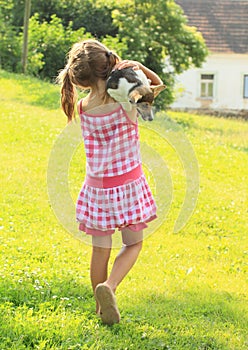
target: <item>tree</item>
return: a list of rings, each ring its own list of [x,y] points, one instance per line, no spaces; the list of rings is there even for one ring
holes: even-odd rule
[[[18,30],[13,23],[13,8],[14,6],[12,0],[0,0],[0,31],[1,35],[0,46],[0,67],[7,70],[14,71],[19,71],[21,68],[20,60],[21,54],[21,49],[19,43]]]
[[[114,23],[118,26],[121,40],[127,40],[127,51],[124,53],[125,57],[139,60],[159,74],[167,86],[167,89],[161,95],[157,105],[163,107],[170,104],[173,100],[173,88],[175,75],[184,71],[193,66],[199,67],[205,59],[208,52],[202,36],[195,28],[187,25],[187,21],[182,9],[172,0],[130,0],[127,2],[122,2],[118,9],[113,10]]]
[[[57,75],[59,70],[63,68],[65,64],[65,56],[69,49],[75,42],[89,38],[93,38],[93,36],[82,27],[77,30],[73,30],[71,22],[67,27],[63,27],[62,20],[55,15],[52,15],[49,22],[44,21],[40,24],[39,15],[35,14],[30,20],[29,31],[29,63],[27,69],[29,74],[52,80],[52,82]],[[117,39],[107,35],[102,41],[107,45],[112,47],[116,47],[119,53],[127,49],[125,44]]]
[[[59,69],[63,68],[65,61],[65,55],[73,43],[79,40],[83,37],[87,38],[91,36],[86,33],[84,28],[82,28],[77,31],[73,31],[70,23],[67,28],[63,26],[61,19],[54,15],[51,16],[50,22],[44,21],[40,24],[39,19],[39,15],[35,14],[30,20],[29,37],[30,37],[29,52],[29,64],[27,68],[29,73],[30,74],[38,76],[44,79],[45,78],[52,80],[57,76]]]
[[[52,79],[63,65],[65,56],[74,40],[79,40],[89,36],[97,38],[107,43],[110,48],[118,52],[121,57],[138,60],[159,74],[168,88],[156,100],[156,106],[161,109],[173,102],[173,90],[175,75],[193,66],[199,67],[207,55],[207,49],[201,34],[194,28],[189,26],[181,8],[172,0],[42,0],[32,0],[32,10],[40,14],[34,16],[31,20],[30,50],[28,72],[44,78]],[[0,56],[2,68],[16,71],[20,70],[20,38],[17,34],[22,30],[23,18],[19,15],[24,13],[24,0],[0,0],[2,6],[0,10],[0,28],[3,35],[0,46]]]
[[[36,0],[32,0],[31,16],[38,12],[39,16],[39,20],[41,24],[44,20],[49,23],[51,19],[51,16],[55,14],[59,18],[60,18],[64,27],[66,27],[71,23],[73,31],[83,27],[94,36],[99,38],[108,35],[115,36],[119,30],[113,23],[111,12],[111,8],[107,7],[103,2],[100,7],[95,0],[42,0],[44,1]],[[13,24],[21,29],[23,22],[24,4],[25,0],[8,0],[12,4],[12,8],[11,15]],[[7,0],[0,0],[0,1],[8,1]]]
[[[22,67],[23,73],[26,73],[27,60],[28,52],[28,32],[29,22],[31,7],[31,0],[26,0],[25,3],[25,11],[24,18],[23,41],[22,60]]]

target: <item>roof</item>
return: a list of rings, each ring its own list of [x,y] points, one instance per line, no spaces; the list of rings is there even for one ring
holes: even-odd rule
[[[242,53],[248,53],[248,0],[241,1],[237,0],[175,0],[176,3],[181,6],[188,19],[188,24],[197,28],[201,32],[210,51],[217,53],[225,52]]]

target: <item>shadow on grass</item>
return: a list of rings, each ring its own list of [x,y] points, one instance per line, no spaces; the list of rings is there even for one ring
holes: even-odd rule
[[[232,145],[230,146],[233,150],[242,152],[247,153],[248,153],[248,147],[244,147],[235,145]]]
[[[152,294],[146,297],[134,306],[127,306],[123,319],[123,323],[127,331],[126,337],[130,331],[130,325],[134,324],[133,330],[139,335],[141,349],[150,349],[197,350],[233,350],[244,349],[248,346],[248,342],[245,338],[248,322],[247,311],[242,305],[241,301],[235,296],[228,293],[217,293],[212,291],[200,290],[197,292],[182,292],[180,297],[173,299],[168,298],[164,295],[158,294]],[[123,333],[121,326],[115,326],[120,327],[119,331]]]
[[[25,306],[34,310],[39,309],[39,305],[44,303],[51,304],[55,309],[61,302],[65,306],[72,306],[72,304],[76,307],[80,306],[82,310],[93,310],[94,302],[92,295],[92,291],[90,287],[83,284],[78,284],[78,282],[69,277],[71,276],[51,280],[39,279],[39,276],[33,276],[26,281],[21,278],[17,281],[9,280],[5,278],[3,282],[0,282],[0,303],[7,303],[15,308]]]
[[[110,327],[102,325],[101,321],[95,314],[95,304],[90,287],[73,280],[69,275],[62,279],[54,277],[52,281],[41,284],[36,279],[29,283],[20,281],[16,284],[11,280],[5,280],[0,286],[1,296],[0,314],[1,320],[0,331],[2,338],[1,349],[93,349],[106,350],[143,349],[154,350],[158,349],[173,350],[234,350],[245,349],[245,327],[248,323],[248,317],[240,301],[233,295],[226,293],[219,294],[212,291],[184,292],[174,298],[169,298],[161,294],[154,294],[139,296],[128,296],[119,304],[122,317],[121,323]]]
[[[93,321],[97,324],[98,320],[95,315],[95,304],[92,294],[91,288],[83,283],[79,283],[68,275],[61,278],[54,278],[48,281],[44,279],[40,281],[38,276],[24,281],[20,280],[14,282],[13,280],[4,278],[0,283],[0,346],[1,350],[14,349],[18,350],[27,349],[80,349],[82,345],[94,329],[91,329]]]

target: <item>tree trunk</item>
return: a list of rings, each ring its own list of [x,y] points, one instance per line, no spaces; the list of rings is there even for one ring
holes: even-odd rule
[[[31,9],[31,0],[25,0],[25,4],[24,21],[23,39],[23,43],[22,60],[22,70],[25,75],[26,72],[27,65],[28,51],[28,32],[29,20]]]

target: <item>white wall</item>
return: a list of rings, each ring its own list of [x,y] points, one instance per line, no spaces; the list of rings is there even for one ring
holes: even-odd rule
[[[177,77],[177,83],[175,88],[176,100],[171,106],[173,108],[200,108],[223,109],[248,109],[248,99],[243,99],[244,79],[244,74],[248,75],[248,54],[243,55],[239,54],[211,54],[201,68],[195,69],[190,69]],[[213,99],[205,99],[200,97],[200,86],[201,74],[214,74],[214,95]]]

